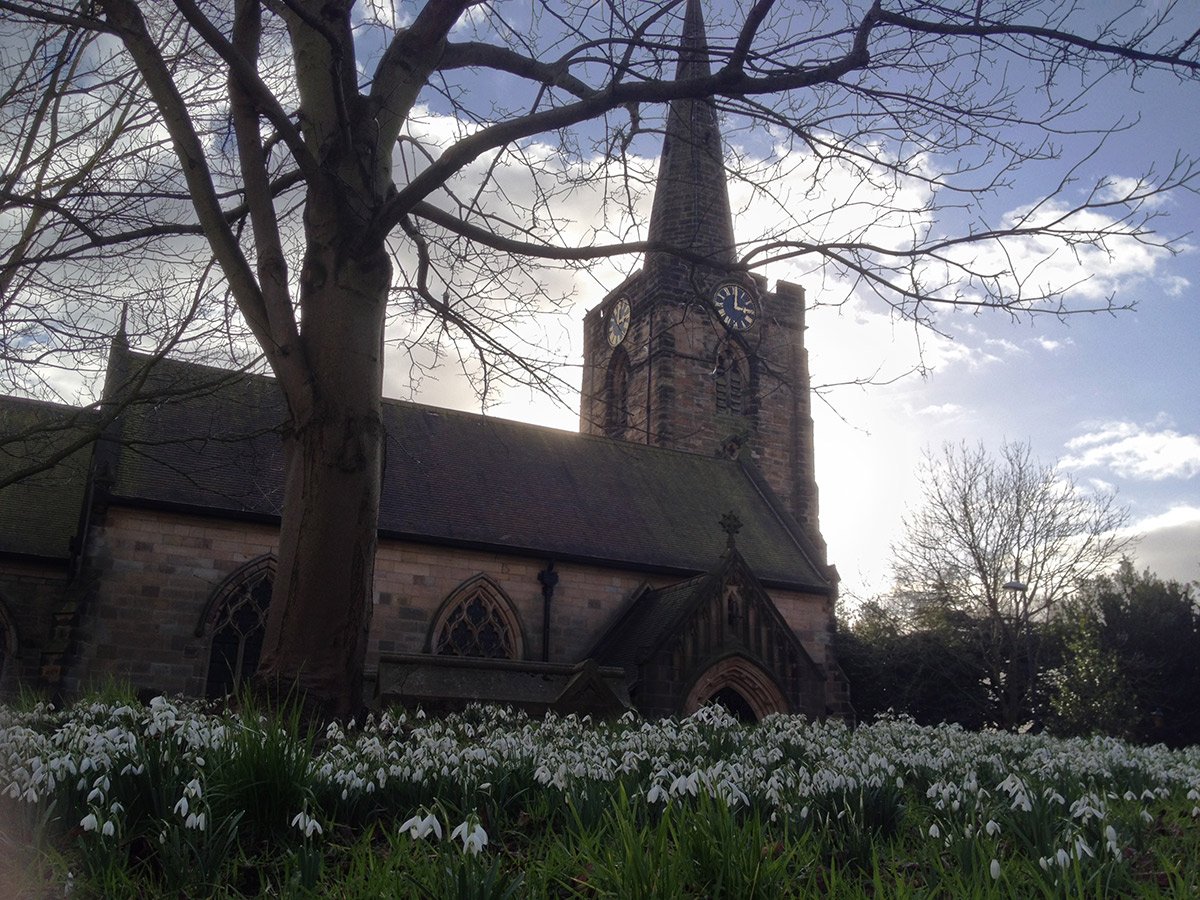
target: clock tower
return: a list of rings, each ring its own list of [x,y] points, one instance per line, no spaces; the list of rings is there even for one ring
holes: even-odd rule
[[[737,268],[738,249],[734,236],[717,111],[711,100],[679,99],[670,104],[648,232],[649,248],[642,267],[612,291],[585,318],[580,431],[689,452],[737,457],[752,463],[824,556],[824,544],[819,532],[807,355],[803,344],[805,297],[802,287],[781,281],[769,292],[765,279]],[[676,80],[708,76],[711,70],[699,0],[687,0]]]

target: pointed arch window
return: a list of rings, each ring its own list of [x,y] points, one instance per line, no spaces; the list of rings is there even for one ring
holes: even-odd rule
[[[605,432],[609,437],[618,438],[624,437],[630,421],[629,400],[630,364],[628,355],[623,348],[617,348],[610,360],[606,376],[605,395]]]
[[[257,669],[264,641],[266,620],[275,576],[275,559],[269,555],[250,562],[229,576],[216,591],[207,606],[198,631],[210,635],[210,647],[204,695],[211,698],[220,698],[232,693],[252,676]]]
[[[436,620],[432,636],[432,652],[441,655],[503,659],[516,659],[521,657],[520,630],[513,607],[499,587],[481,575],[455,591],[448,600]]]
[[[745,377],[741,361],[730,351],[722,351],[718,356],[716,368],[714,373],[716,409],[721,412],[727,412],[740,415],[744,412],[744,389]]]

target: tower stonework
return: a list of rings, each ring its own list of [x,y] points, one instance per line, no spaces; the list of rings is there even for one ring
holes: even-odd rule
[[[708,455],[724,454],[750,460],[825,558],[819,529],[808,364],[804,341],[805,294],[800,286],[781,281],[769,292],[765,280],[738,268],[717,113],[710,100],[674,100],[670,107],[648,233],[651,248],[642,267],[586,314],[580,427],[583,432]],[[688,0],[677,79],[707,76],[710,69],[698,0]]]

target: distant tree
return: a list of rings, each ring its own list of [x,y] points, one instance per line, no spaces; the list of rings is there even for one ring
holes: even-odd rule
[[[1059,624],[1063,639],[1060,663],[1045,673],[1048,702],[1047,726],[1053,733],[1063,736],[1084,736],[1102,734],[1126,738],[1131,737],[1138,718],[1136,698],[1117,653],[1103,644],[1101,637],[1102,626],[1096,611],[1081,602],[1075,602],[1063,611]]]
[[[1126,558],[1115,574],[1094,579],[1082,592],[1081,602],[1096,612],[1100,648],[1117,659],[1122,675],[1139,701],[1132,727],[1133,736],[1147,742],[1163,741],[1173,745],[1200,744],[1200,601],[1194,588],[1163,580],[1148,570],[1138,573]]]
[[[974,730],[988,724],[987,695],[983,682],[986,675],[974,650],[976,623],[962,613],[948,612],[915,623],[888,600],[874,600],[862,605],[848,625],[838,630],[836,655],[849,683],[856,712],[864,721],[887,711],[908,715],[921,724],[957,723]]]
[[[1035,717],[1039,696],[1042,640],[1037,626],[1049,619],[1083,582],[1100,575],[1126,552],[1131,540],[1120,532],[1128,516],[1111,493],[1087,493],[1054,466],[1038,463],[1025,443],[1004,443],[995,457],[982,446],[944,445],[940,454],[927,453],[921,474],[924,499],[920,508],[904,517],[904,537],[891,548],[895,591],[908,600],[916,617],[962,613],[974,621],[973,648],[984,670],[994,724],[1013,729]]]
[[[776,0],[713,4],[709,47],[684,49],[694,65],[676,79],[683,0],[354,2],[347,0],[173,0],[0,0],[0,376],[13,388],[45,387],[45,366],[79,369],[112,334],[122,302],[141,332],[245,363],[260,354],[284,398],[285,471],[278,568],[263,653],[263,679],[299,684],[316,706],[345,716],[357,707],[370,616],[383,458],[383,344],[394,339],[417,361],[450,333],[485,389],[507,379],[543,384],[553,378],[542,357],[522,353],[513,318],[565,299],[538,271],[651,250],[738,275],[767,261],[803,258],[828,266],[911,321],[930,323],[939,307],[993,308],[1017,316],[1117,308],[1013,268],[1013,244],[1066,252],[1131,240],[1170,248],[1152,227],[1162,192],[1196,185],[1200,173],[1186,151],[1124,177],[1078,182],[1092,146],[1062,160],[1061,135],[1103,137],[1122,125],[1089,94],[1141,86],[1148,72],[1194,79],[1200,72],[1195,23],[1172,7],[1139,15],[1050,0],[899,0],[787,3]],[[776,209],[782,222],[748,246],[703,249],[630,239],[669,101],[713,102],[766,151],[731,155],[735,173]],[[810,178],[845,172],[861,187],[837,203],[865,213],[869,225],[775,191],[801,160],[813,162]],[[1050,169],[1050,191],[1013,195],[1018,172]],[[584,190],[600,191],[603,211],[580,215],[576,202]],[[1023,206],[1009,216],[990,207],[1015,199]]]

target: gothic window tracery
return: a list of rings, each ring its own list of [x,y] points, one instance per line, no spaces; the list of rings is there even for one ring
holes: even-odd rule
[[[211,636],[205,695],[211,698],[223,697],[233,692],[257,671],[265,633],[265,626],[274,580],[274,558],[264,558],[253,562],[232,575],[218,590],[206,613],[207,630]]]
[[[443,610],[435,630],[432,650],[435,654],[443,655],[500,659],[515,659],[519,657],[518,630],[514,614],[497,589],[485,579],[479,579],[465,589],[460,589]]]
[[[613,353],[606,375],[605,431],[608,437],[622,438],[629,424],[629,387],[630,365],[628,355],[621,347]]]
[[[731,352],[723,351],[718,356],[714,377],[716,407],[719,412],[728,412],[739,416],[744,410],[744,375],[741,361]]]

